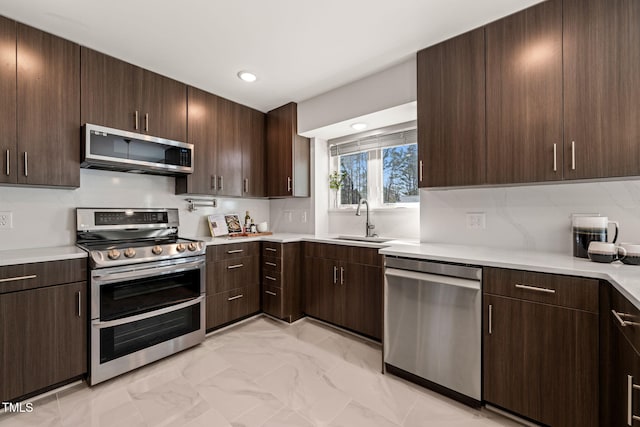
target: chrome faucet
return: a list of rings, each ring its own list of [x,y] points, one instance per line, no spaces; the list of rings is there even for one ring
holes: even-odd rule
[[[361,205],[364,203],[366,206],[366,230],[365,237],[369,238],[372,237],[377,237],[377,234],[371,232],[375,229],[375,225],[371,224],[370,221],[369,204],[367,200],[363,198],[361,198],[358,204],[355,216],[361,216]]]

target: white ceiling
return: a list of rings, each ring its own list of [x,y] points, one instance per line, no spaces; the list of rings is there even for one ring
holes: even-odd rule
[[[0,0],[0,14],[17,20],[249,106],[266,111],[290,101],[299,102],[377,72],[405,60],[418,50],[536,3],[541,0],[256,0],[54,0]],[[258,75],[258,81],[252,84],[243,83],[235,76],[239,70],[250,70]]]

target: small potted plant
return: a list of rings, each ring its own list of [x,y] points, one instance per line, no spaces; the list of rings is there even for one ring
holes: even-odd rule
[[[337,209],[338,207],[338,192],[342,187],[347,176],[347,172],[339,172],[334,170],[330,173],[329,178],[329,185],[330,189],[334,190],[334,198],[333,196],[334,204],[334,208]]]

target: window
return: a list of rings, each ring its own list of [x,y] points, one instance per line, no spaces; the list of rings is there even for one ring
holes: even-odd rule
[[[337,197],[337,207],[356,206],[361,198],[366,198],[372,207],[415,206],[419,203],[416,129],[411,129],[403,131],[385,134],[347,141],[343,139],[330,141],[330,170],[344,173],[342,188],[331,197]]]

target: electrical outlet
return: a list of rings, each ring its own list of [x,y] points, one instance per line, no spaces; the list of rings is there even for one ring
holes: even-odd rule
[[[307,212],[306,210],[302,212],[301,221],[302,223],[306,223],[307,221]]]
[[[472,212],[466,214],[467,229],[472,230],[482,230],[486,229],[486,214],[483,212]]]
[[[0,229],[9,229],[13,228],[12,225],[12,212],[8,211],[4,211],[6,212],[0,212]]]

